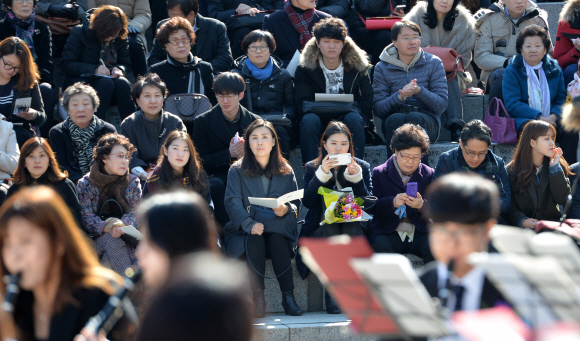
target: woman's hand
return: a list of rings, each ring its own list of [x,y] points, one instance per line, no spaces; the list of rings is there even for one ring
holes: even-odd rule
[[[108,68],[103,65],[99,65],[95,70],[95,74],[97,75],[106,76],[110,76],[110,72]]]
[[[355,162],[354,158],[351,157],[351,163],[347,165],[347,168],[349,175],[354,175],[358,174],[361,170],[361,167]]]
[[[102,331],[97,335],[92,332],[89,328],[83,328],[79,334],[75,337],[73,341],[106,341],[107,339],[105,335]]]
[[[142,172],[144,173],[140,173],[139,177],[141,181],[146,181],[148,178],[148,173],[146,172]]]
[[[403,18],[405,15],[404,10],[401,8],[395,8],[391,14],[391,16],[396,17]]]
[[[274,213],[279,217],[283,217],[288,211],[289,209],[288,205],[284,204],[283,204],[278,207],[273,209]]]
[[[540,117],[540,120],[544,121],[549,123],[555,127],[556,127],[557,117],[557,116],[553,114],[549,114],[551,115],[544,117]]]
[[[405,194],[406,198],[406,204],[410,207],[414,208],[418,210],[421,209],[423,205],[423,201],[422,197],[418,191],[417,193],[417,198],[412,197]]]
[[[107,224],[103,230],[103,233],[107,233],[111,234],[114,238],[119,238],[124,232],[119,228],[125,226],[125,225],[120,219],[111,217],[104,221],[107,223]]]
[[[551,159],[549,163],[549,166],[554,166],[560,163],[559,162],[559,161],[563,153],[563,152],[561,148],[553,148],[554,155]]]
[[[331,159],[329,158],[330,154],[328,154],[322,161],[321,166],[322,170],[326,173],[329,173],[332,168],[339,162],[338,159],[332,158],[334,159]]]
[[[404,193],[399,193],[393,200],[393,205],[396,209],[397,208],[405,204],[406,204],[406,199],[407,195]]]
[[[264,231],[264,225],[261,223],[255,223],[251,229],[251,234],[258,235],[262,235]]]
[[[123,74],[122,70],[116,67],[113,67],[111,75],[114,78],[122,77],[123,75]]]
[[[31,108],[29,108],[28,111],[24,112],[19,112],[17,115],[17,116],[29,121],[32,121],[37,118],[39,112]]]
[[[526,218],[528,219],[523,220],[521,224],[523,228],[535,229],[536,225],[538,224],[538,220],[536,219],[530,218]]]

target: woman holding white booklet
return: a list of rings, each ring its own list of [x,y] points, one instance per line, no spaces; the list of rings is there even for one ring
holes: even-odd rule
[[[233,164],[229,171],[225,199],[225,206],[231,221],[224,226],[226,252],[229,256],[238,258],[246,255],[249,264],[256,274],[257,281],[251,281],[255,305],[255,315],[262,318],[265,314],[264,279],[266,255],[271,257],[274,271],[282,292],[282,305],[286,314],[294,316],[302,315],[302,311],[296,302],[293,293],[294,288],[291,261],[295,236],[287,236],[285,226],[296,231],[296,218],[300,204],[299,199],[283,204],[276,208],[267,208],[251,204],[249,198],[277,198],[283,195],[297,190],[297,182],[293,171],[288,161],[282,157],[275,128],[271,123],[262,119],[257,119],[247,128],[244,138],[244,157]]]

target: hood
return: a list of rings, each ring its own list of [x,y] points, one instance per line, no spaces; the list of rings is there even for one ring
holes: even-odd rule
[[[562,22],[571,22],[573,21],[575,16],[580,12],[580,0],[568,0],[563,7],[561,13],[560,11],[559,21]]]
[[[525,15],[521,17],[518,21],[519,22],[526,19],[540,15],[541,12],[539,7],[532,1],[528,0],[528,4],[525,11]],[[501,13],[505,15],[505,8],[504,4],[500,1],[493,4],[489,7],[489,10]]]
[[[240,74],[244,75],[251,76],[251,73],[245,64],[246,59],[248,59],[248,55],[243,55],[234,60],[234,69],[237,70]],[[269,56],[272,58],[273,62],[273,68],[272,75],[282,71],[282,67],[281,66],[283,63],[279,57],[273,55]]]
[[[408,65],[401,61],[398,57],[398,51],[392,42],[391,44],[386,47],[381,54],[380,60],[384,62],[403,69],[407,71],[412,67],[422,58],[423,54],[423,50],[419,47],[419,51],[412,60],[410,64]]]
[[[370,65],[366,52],[357,46],[351,38],[347,36],[344,45],[343,50],[341,54],[342,60],[346,69],[350,68],[354,68],[359,72],[365,73]],[[316,43],[316,39],[313,37],[308,42],[304,48],[300,58],[300,65],[314,71],[319,66],[319,59],[322,55]]]

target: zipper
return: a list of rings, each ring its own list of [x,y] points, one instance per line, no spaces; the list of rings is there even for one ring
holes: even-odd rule
[[[354,79],[351,85],[351,87],[350,94],[354,94],[353,90],[355,82],[360,73],[360,72],[357,71],[357,74],[356,74]]]

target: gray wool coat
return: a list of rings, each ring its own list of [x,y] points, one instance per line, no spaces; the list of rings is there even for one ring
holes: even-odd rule
[[[440,129],[441,125],[441,115],[447,109],[448,95],[448,90],[446,76],[442,62],[439,58],[420,49],[410,64],[406,64],[399,59],[396,47],[392,44],[385,48],[380,57],[380,62],[375,66],[373,86],[374,93],[373,102],[373,111],[376,116],[384,120],[392,114],[401,112],[403,106],[415,106],[419,108],[419,112],[431,115],[436,119]],[[419,93],[408,98],[404,101],[400,101],[398,91],[413,80],[417,78],[417,85],[422,89]]]
[[[294,172],[287,175],[274,175],[271,180],[270,193],[264,193],[262,183],[259,176],[255,177],[245,176],[241,168],[241,159],[232,165],[229,171],[224,203],[230,220],[224,227],[226,250],[229,256],[237,258],[243,255],[245,251],[245,235],[249,234],[254,224],[259,223],[251,218],[247,208],[250,206],[249,197],[267,198],[276,198],[290,192],[298,190],[297,183]],[[300,200],[290,202],[290,208],[287,214],[297,214],[300,206]]]

